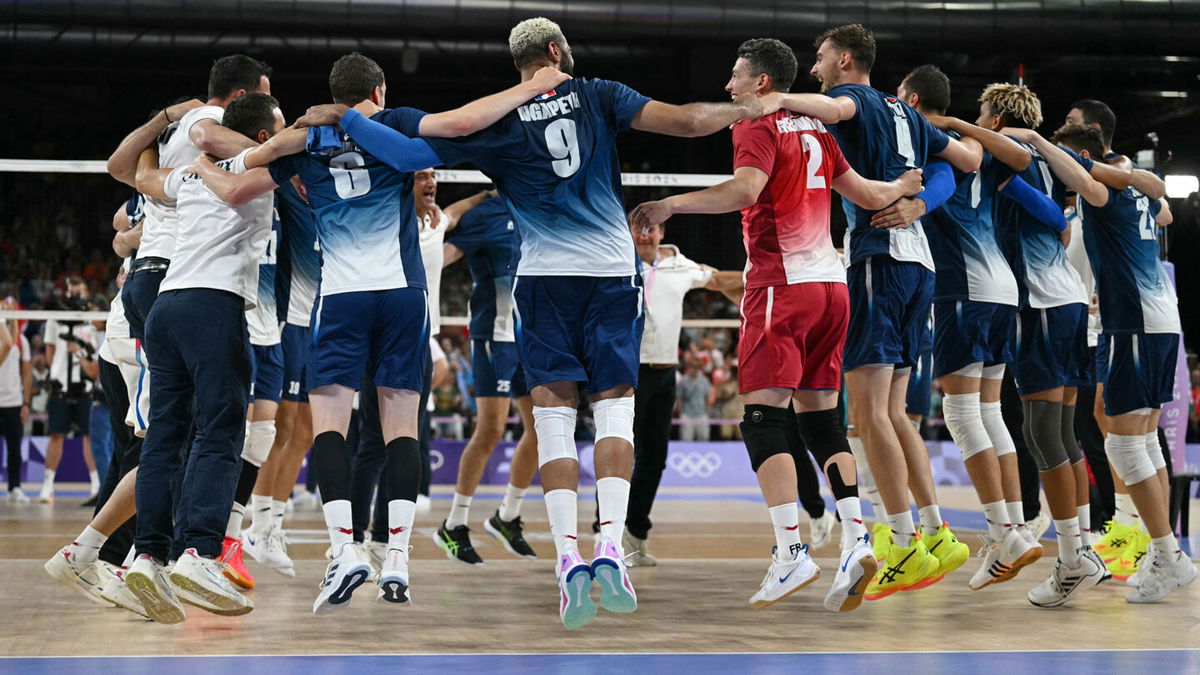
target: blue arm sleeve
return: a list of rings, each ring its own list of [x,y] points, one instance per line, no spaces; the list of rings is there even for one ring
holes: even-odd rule
[[[923,170],[924,187],[923,191],[915,196],[925,201],[926,206],[926,213],[930,213],[944,203],[954,194],[956,186],[951,166],[946,161],[936,161],[926,164]]]
[[[1058,205],[1043,193],[1035,189],[1016,175],[1001,191],[1001,194],[1018,203],[1038,220],[1059,232],[1065,231],[1067,223],[1062,210]]]
[[[359,144],[377,158],[397,170],[404,172],[415,171],[442,164],[441,160],[425,140],[411,138],[385,125],[372,121],[351,108],[342,118],[341,128]]]

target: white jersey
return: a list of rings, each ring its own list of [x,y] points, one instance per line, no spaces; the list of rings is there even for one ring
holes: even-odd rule
[[[23,384],[21,374],[21,363],[28,363],[31,359],[30,346],[28,340],[23,334],[18,334],[18,341],[13,344],[9,354],[0,365],[0,408],[20,408],[24,402],[23,393]],[[0,330],[8,330],[7,325],[0,325]]]
[[[191,129],[202,120],[212,120],[218,123],[222,122],[224,109],[218,106],[201,106],[186,113],[179,121],[168,126],[158,138],[159,167],[174,169],[188,166],[202,153],[190,140]],[[138,251],[138,257],[156,257],[171,259],[175,249],[178,220],[175,199],[160,200],[146,196],[143,208],[145,215],[142,239]]]
[[[662,257],[650,265],[643,265],[642,275],[644,282],[644,327],[640,350],[640,364],[677,364],[679,359],[678,348],[681,329],[683,298],[689,290],[702,287],[711,279],[712,273],[686,257],[674,246],[664,245],[659,248],[673,249],[674,255]]]
[[[160,292],[190,288],[207,288],[227,291],[243,296],[247,309],[256,305],[259,274],[258,263],[266,249],[272,226],[273,195],[269,192],[239,207],[229,205],[212,192],[196,174],[187,173],[183,168],[174,170],[167,178],[164,193],[177,199],[180,224],[175,255],[160,288]],[[251,148],[234,157],[217,163],[219,167],[236,174],[246,173],[245,158]]]
[[[439,210],[440,219],[436,226],[432,228],[432,218],[428,213],[424,219],[418,218],[420,233],[419,239],[423,264],[426,272],[426,282],[428,294],[429,316],[431,330],[430,334],[436,336],[440,331],[440,284],[444,258],[444,250],[443,246],[449,222],[449,218]]]
[[[110,305],[110,309],[106,323],[107,337],[114,339],[127,339],[131,338],[129,325],[126,319],[122,299],[122,293],[118,292],[112,300]],[[124,263],[128,266],[128,260]]]
[[[1067,212],[1067,220],[1070,231],[1070,239],[1066,251],[1067,259],[1072,268],[1076,271],[1080,280],[1082,292],[1088,304],[1095,289],[1095,283],[1083,238],[1082,220],[1072,207]],[[1099,311],[1088,315],[1088,347],[1096,347],[1102,330]]]
[[[90,323],[84,322],[69,326],[49,319],[44,326],[44,341],[46,345],[53,345],[55,349],[49,372],[49,379],[56,382],[65,390],[71,385],[82,384],[82,391],[89,393],[92,389],[92,381],[83,374],[79,358],[69,352],[67,340],[61,337],[68,332],[79,341],[90,345],[94,352],[98,347],[96,331]]]

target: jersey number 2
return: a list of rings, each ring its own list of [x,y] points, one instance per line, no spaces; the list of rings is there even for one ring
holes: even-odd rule
[[[365,163],[361,154],[357,152],[346,152],[330,159],[329,171],[334,179],[336,192],[341,199],[348,199],[365,195],[370,189],[370,174],[364,167]]]
[[[566,178],[571,176],[577,172],[581,163],[576,130],[576,125],[573,119],[566,118],[560,118],[548,125],[545,130],[545,138],[550,155],[556,159],[550,163],[558,177]]]
[[[820,174],[823,163],[823,151],[820,143],[817,138],[809,134],[802,134],[801,138],[808,155],[806,170],[807,176],[806,189],[821,189],[826,187],[826,181],[824,176]]]

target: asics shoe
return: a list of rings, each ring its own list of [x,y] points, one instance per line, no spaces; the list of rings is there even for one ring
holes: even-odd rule
[[[1096,553],[1100,555],[1103,561],[1107,563],[1120,558],[1126,548],[1134,539],[1139,530],[1134,526],[1123,525],[1114,520],[1109,520],[1106,524],[1104,535],[1093,547]]]
[[[1080,547],[1078,565],[1073,568],[1066,565],[1061,558],[1056,559],[1054,569],[1046,580],[1028,592],[1027,598],[1035,607],[1052,608],[1062,606],[1075,594],[1099,583],[1103,576],[1103,566],[1098,563],[1097,559],[1087,554],[1083,547]]]
[[[380,568],[378,582],[380,588],[378,600],[398,604],[408,604],[411,599],[409,584],[408,553],[397,548],[386,549],[385,559]],[[371,542],[381,544],[383,542]]]
[[[592,621],[597,613],[597,608],[589,593],[594,578],[591,565],[584,561],[577,550],[570,550],[559,557],[558,580],[560,591],[560,617],[565,628],[571,630],[579,628]]]
[[[158,623],[171,624],[183,622],[186,617],[183,607],[174,592],[172,585],[168,580],[163,567],[146,554],[139,554],[125,576],[126,586],[136,597],[150,618]]]
[[[985,559],[969,582],[969,587],[973,590],[979,590],[991,584],[1004,582],[1014,578],[1021,568],[1040,559],[1042,552],[1041,547],[1033,547],[1017,530],[1009,529],[1000,541],[989,539],[977,555]]]
[[[252,600],[240,593],[230,580],[229,562],[224,558],[214,560],[199,556],[194,548],[189,548],[180,556],[169,575],[170,580],[176,587],[201,598],[216,609],[210,609],[202,605],[197,605],[206,610],[225,616],[238,616],[249,613],[254,607]]]
[[[898,591],[904,590],[936,573],[940,565],[939,559],[928,551],[922,537],[916,535],[907,549],[893,543],[888,549],[875,576],[866,591],[866,599],[877,600],[888,596]]]
[[[842,612],[852,611],[860,606],[865,596],[866,588],[873,579],[879,565],[865,537],[857,539],[854,546],[842,552],[839,565],[832,585],[824,600],[824,606],[831,611]]]
[[[827,509],[822,516],[811,520],[811,535],[810,542],[812,549],[819,549],[829,542],[832,538],[833,527],[836,522],[835,516]]]
[[[638,538],[630,533],[628,530],[624,530],[622,537],[622,546],[626,552],[626,562],[629,567],[651,567],[657,565],[657,559],[652,555],[648,551],[647,539]]]
[[[101,576],[103,580],[101,591],[101,597],[116,607],[128,610],[145,618],[150,619],[138,597],[127,587],[124,579],[125,569],[102,565]]]
[[[873,526],[871,537],[872,541],[873,553],[877,560],[882,560],[886,557],[888,548],[893,544],[891,528],[885,523],[876,521]]]
[[[600,604],[605,610],[616,613],[631,613],[637,609],[637,597],[629,577],[623,554],[614,542],[601,537],[597,542],[591,567],[593,579],[600,585],[601,591]]]
[[[810,556],[808,544],[796,547],[786,559],[779,559],[777,548],[773,547],[771,564],[766,575],[760,585],[760,589],[750,598],[749,603],[752,609],[762,609],[779,601],[815,581],[820,575],[820,569]]]
[[[927,587],[942,580],[949,573],[959,568],[969,559],[971,555],[969,546],[957,540],[947,523],[943,522],[935,535],[928,537],[921,537],[928,551],[939,559],[939,566],[935,573],[926,578],[915,583],[911,590],[916,590]]]
[[[1151,559],[1145,563],[1146,571],[1142,576],[1138,585],[1125,596],[1128,603],[1153,603],[1158,602],[1177,589],[1188,585],[1197,579],[1198,572],[1195,565],[1188,556],[1179,551],[1175,551],[1169,554],[1151,553]]]
[[[101,597],[101,583],[100,568],[97,562],[80,563],[73,559],[69,546],[61,549],[43,565],[46,572],[53,578],[63,584],[79,592],[90,600],[101,606],[107,606],[108,602]]]
[[[242,552],[242,540],[229,537],[224,537],[220,560],[226,563],[225,574],[228,579],[242,588],[247,589],[253,589],[256,583],[254,577],[250,574],[245,565]]]
[[[481,565],[484,561],[474,549],[470,539],[469,529],[465,524],[448,529],[444,520],[433,538],[438,547],[445,552],[448,558],[454,561],[469,565]]]
[[[523,537],[523,525],[520,515],[510,521],[504,521],[500,519],[498,509],[483,525],[486,532],[503,545],[508,552],[521,558],[536,559],[537,555]]]
[[[1107,568],[1113,577],[1123,580],[1127,580],[1137,572],[1145,560],[1149,547],[1150,538],[1148,534],[1137,530],[1130,535],[1121,554],[1117,559],[1108,562]]]
[[[353,592],[371,576],[371,567],[359,546],[353,543],[346,543],[328,565],[324,579],[320,585],[321,590],[313,606],[313,614],[343,609],[349,606]]]

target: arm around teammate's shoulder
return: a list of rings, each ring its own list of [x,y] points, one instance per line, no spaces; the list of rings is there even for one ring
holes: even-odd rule
[[[244,159],[247,170],[260,167],[265,167],[282,157],[304,151],[309,129],[292,126],[285,129],[248,153]]]
[[[786,110],[816,119],[825,124],[833,124],[853,118],[857,112],[857,105],[851,97],[841,96],[834,98],[823,94],[803,93],[791,93],[773,92],[764,96],[765,102],[773,104],[777,108]]]
[[[432,137],[453,138],[471,135],[494,124],[513,110],[541,94],[551,91],[557,86],[572,77],[554,67],[547,66],[536,71],[532,78],[500,92],[473,101],[453,110],[426,115],[419,122],[419,135]]]
[[[646,103],[632,118],[631,127],[638,130],[678,137],[697,137],[710,135],[744,119],[756,119],[771,111],[755,94],[746,94],[735,99],[733,103],[691,103],[683,105],[675,105],[653,100]]]
[[[965,173],[971,173],[979,170],[982,163],[982,148],[977,142],[970,146],[951,137],[945,148],[934,154],[948,161],[952,166]]]
[[[244,135],[224,126],[212,119],[202,119],[192,124],[188,131],[190,140],[201,151],[222,159],[234,156],[247,148],[254,147],[257,143]]]
[[[398,171],[404,172],[415,171],[439,165],[443,163],[427,142],[418,138],[411,138],[388,126],[374,121],[351,108],[342,118],[341,127],[351,138],[374,156]]]

